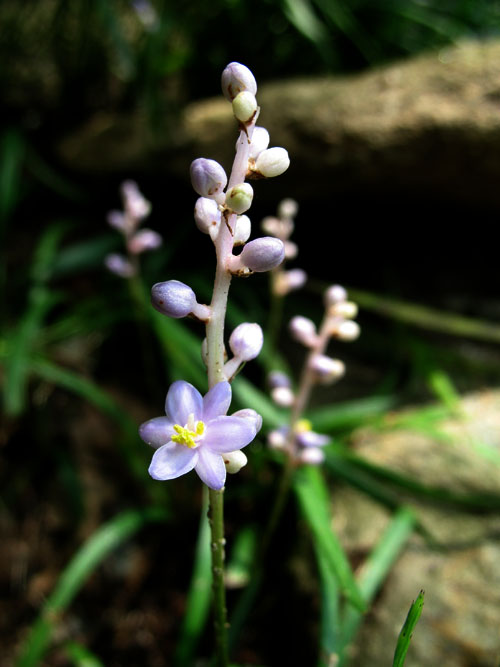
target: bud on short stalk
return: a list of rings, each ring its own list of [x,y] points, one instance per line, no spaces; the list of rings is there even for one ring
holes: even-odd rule
[[[345,372],[345,364],[340,360],[331,358],[325,355],[317,354],[310,359],[309,366],[314,373],[318,382],[323,384],[327,384],[341,378]]]
[[[335,336],[337,339],[348,342],[355,340],[359,337],[360,333],[360,328],[357,322],[350,320],[344,320],[336,327]]]
[[[226,99],[232,102],[237,95],[244,91],[248,91],[256,96],[257,88],[257,84],[254,76],[249,68],[237,62],[231,62],[224,70],[221,77],[221,85],[223,94]]]
[[[119,254],[113,253],[106,256],[104,262],[106,267],[109,271],[122,278],[132,278],[135,274],[135,270],[131,263],[123,256]]]
[[[249,158],[255,160],[261,152],[268,148],[270,137],[269,133],[266,128],[258,126],[254,128],[249,149]]]
[[[172,280],[154,284],[151,291],[151,302],[154,308],[160,312],[173,318],[181,318],[191,314],[203,321],[207,321],[210,316],[210,309],[207,305],[198,304],[196,298],[194,291],[187,285],[177,280]]]
[[[253,240],[245,245],[240,255],[230,257],[228,267],[231,272],[236,273],[242,273],[247,269],[256,272],[263,272],[268,271],[278,266],[283,262],[284,256],[284,246],[281,240],[272,237],[264,237]]]
[[[221,213],[216,201],[205,197],[201,197],[197,199],[195,206],[194,215],[196,225],[201,232],[210,235],[213,241],[217,236],[221,220]]]
[[[161,246],[163,241],[162,237],[156,231],[146,228],[144,228],[136,233],[129,241],[128,246],[129,251],[133,254],[138,254],[155,249]]]
[[[263,176],[267,178],[278,176],[285,172],[288,168],[290,164],[290,160],[286,149],[279,147],[274,147],[263,151],[259,154],[255,162],[254,170]]]
[[[290,198],[286,198],[279,203],[278,210],[278,214],[279,218],[289,219],[293,218],[297,215],[298,211],[298,203],[294,199]]]
[[[346,289],[339,285],[331,285],[326,291],[324,296],[326,307],[330,306],[347,300],[347,294]]]
[[[247,241],[250,236],[251,232],[251,222],[249,217],[245,215],[241,215],[237,217],[234,233],[233,240],[233,246],[237,246],[244,245]]]
[[[274,293],[278,296],[284,296],[294,290],[299,289],[307,282],[307,274],[301,269],[296,268],[289,271],[278,272],[273,288]],[[285,250],[285,257],[286,255],[286,248]]]
[[[234,376],[241,364],[257,357],[261,350],[263,345],[263,333],[261,327],[256,323],[242,323],[234,329],[229,339],[229,346],[234,356],[225,365],[224,370],[226,377],[230,378]]]
[[[318,339],[316,326],[312,320],[302,316],[296,316],[289,322],[289,329],[293,338],[307,347],[314,347],[316,344]]]
[[[224,464],[228,473],[234,474],[240,471],[242,467],[246,465],[248,461],[247,457],[243,451],[239,450],[231,452],[226,452],[222,455]]]
[[[191,163],[190,172],[192,185],[195,191],[201,196],[217,200],[223,197],[223,191],[227,183],[227,176],[222,166],[214,160],[202,158],[198,158]]]

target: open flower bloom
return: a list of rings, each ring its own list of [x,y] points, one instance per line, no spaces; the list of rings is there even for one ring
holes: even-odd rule
[[[241,449],[253,440],[257,431],[256,420],[237,416],[225,416],[231,401],[231,385],[227,382],[221,382],[212,387],[204,397],[190,384],[184,381],[176,381],[171,386],[167,394],[165,406],[166,416],[152,419],[142,424],[139,430],[140,437],[148,444],[156,448],[149,470],[150,475],[156,480],[167,480],[174,479],[194,469],[203,482],[213,489],[218,490],[223,488],[226,477],[226,468],[223,457],[225,453]]]

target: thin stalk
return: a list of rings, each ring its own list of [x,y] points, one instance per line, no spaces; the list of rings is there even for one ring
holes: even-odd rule
[[[209,388],[226,379],[224,372],[224,328],[227,305],[228,294],[232,276],[228,268],[228,259],[232,255],[234,230],[237,215],[226,210],[223,213],[219,232],[215,243],[217,264],[211,304],[211,316],[206,326],[207,348],[207,367]],[[224,577],[225,545],[223,515],[223,490],[209,489],[209,508],[208,513],[211,531],[214,620],[216,659],[216,667],[228,667],[228,629]],[[240,131],[236,152],[228,185],[228,190],[234,186],[244,182],[248,166],[249,146],[256,118],[245,130]]]

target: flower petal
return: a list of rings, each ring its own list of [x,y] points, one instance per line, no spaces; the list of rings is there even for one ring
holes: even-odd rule
[[[198,460],[196,464],[195,469],[201,480],[211,488],[218,491],[224,487],[226,476],[226,468],[222,456],[207,449],[200,447],[198,451],[199,455]]]
[[[178,424],[182,426],[186,425],[190,414],[193,414],[196,421],[202,418],[203,400],[201,395],[194,386],[184,381],[180,380],[173,383],[170,387],[167,394],[165,405],[165,409],[167,416],[171,419],[174,424]]]
[[[174,432],[173,427],[173,423],[166,417],[157,417],[143,423],[139,428],[139,434],[142,440],[153,447],[157,448],[169,442]]]
[[[330,443],[332,439],[330,436],[322,434],[317,433],[313,431],[304,431],[296,435],[296,439],[299,444],[305,447],[321,447],[326,445]]]
[[[190,471],[196,466],[198,459],[198,451],[173,442],[170,442],[157,449],[153,456],[149,469],[149,473],[154,479],[161,480],[167,480],[174,479]]]
[[[222,453],[240,449],[250,443],[254,438],[256,434],[255,424],[250,420],[242,418],[230,416],[220,416],[206,424],[206,434],[200,444],[204,449],[207,448],[214,452]]]
[[[203,421],[207,422],[219,416],[226,414],[231,402],[232,394],[231,386],[228,382],[222,381],[213,386],[203,398]]]

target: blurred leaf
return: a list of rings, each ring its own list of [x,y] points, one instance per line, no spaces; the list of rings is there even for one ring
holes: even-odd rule
[[[211,533],[207,514],[208,508],[208,488],[204,485],[203,490],[204,494],[198,536],[195,551],[195,557],[185,611],[183,617],[182,625],[175,655],[175,663],[181,667],[192,663],[198,643],[206,625],[209,614],[212,594],[211,552],[210,545]]]
[[[320,432],[328,432],[351,429],[365,424],[385,414],[396,405],[396,396],[377,396],[324,406],[307,411],[307,416],[314,425],[314,429]]]
[[[0,226],[9,217],[17,204],[20,197],[21,179],[21,171],[25,153],[25,141],[21,134],[15,129],[7,129],[0,139]]]
[[[319,667],[327,667],[338,664],[338,654],[340,643],[340,591],[337,577],[333,574],[326,557],[324,553],[321,549],[315,548],[320,578],[321,602],[321,615],[320,648],[326,659],[320,659]]]
[[[350,288],[349,293],[350,297],[359,304],[361,308],[375,312],[385,316],[429,330],[442,332],[450,335],[494,342],[500,342],[500,326],[486,321],[466,317],[416,304],[382,296]]]
[[[412,603],[405,622],[399,635],[393,661],[393,667],[403,667],[411,640],[413,631],[417,624],[422,612],[424,603],[424,591],[421,590],[416,600]]]
[[[166,512],[158,508],[151,508],[144,510],[133,510],[122,513],[100,527],[79,549],[62,573],[54,589],[42,607],[39,617],[35,622],[16,662],[16,667],[34,667],[39,664],[50,644],[52,634],[60,616],[66,609],[90,576],[100,564],[111,552],[145,525],[150,522],[160,522],[166,519]]]
[[[119,241],[115,236],[109,234],[70,245],[65,247],[60,250],[56,257],[52,267],[52,277],[56,278],[65,277],[83,271],[98,268],[103,268],[104,264],[104,259],[107,254],[116,248]]]
[[[104,664],[92,653],[85,647],[76,642],[69,642],[64,647],[66,655],[75,667],[104,667]]]
[[[234,540],[229,560],[226,567],[225,578],[227,588],[238,588],[247,585],[251,576],[251,571],[256,557],[257,547],[257,534],[255,526],[245,526],[239,530]]]
[[[319,468],[312,466],[307,466],[298,471],[294,480],[294,489],[297,495],[302,513],[310,528],[316,548],[321,551],[332,574],[337,579],[340,589],[353,605],[361,611],[365,610],[364,602],[353,575],[349,562],[333,529],[331,519],[329,494]]]
[[[360,591],[367,606],[369,607],[377,593],[416,527],[416,518],[413,512],[408,508],[402,507],[397,511],[375,547],[371,552],[360,569],[357,579]],[[342,620],[342,643],[340,651],[342,655],[339,667],[344,664],[345,656],[344,652],[353,640],[362,622],[362,615],[355,609],[351,607],[345,610],[345,614]]]
[[[460,405],[460,396],[456,390],[448,374],[446,374],[442,369],[433,369],[428,376],[428,382],[431,389],[438,399],[440,399],[451,412],[456,412]]]

